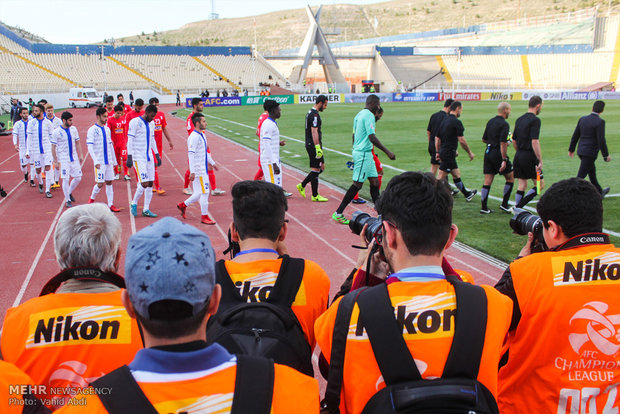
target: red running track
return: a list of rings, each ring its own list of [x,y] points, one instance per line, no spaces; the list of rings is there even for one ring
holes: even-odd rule
[[[65,208],[61,189],[53,190],[53,198],[47,199],[34,188],[23,182],[17,154],[13,148],[11,136],[2,136],[0,140],[0,183],[10,195],[0,201],[1,232],[0,253],[0,273],[4,287],[0,292],[0,315],[3,320],[6,309],[38,295],[45,282],[59,271],[54,252],[53,233],[58,219]],[[331,215],[341,201],[343,191],[321,183],[319,192],[330,199],[325,203],[314,203],[298,195],[295,186],[306,174],[285,166],[283,180],[285,189],[295,194],[289,200],[289,231],[286,242],[291,255],[313,260],[324,268],[332,281],[331,296],[335,293],[354,265],[358,254],[351,246],[359,243],[359,238],[351,233],[348,228],[331,220]],[[227,246],[227,230],[232,219],[230,188],[236,182],[243,179],[252,179],[256,171],[257,153],[214,134],[209,134],[208,138],[213,157],[220,166],[220,170],[216,172],[218,187],[227,190],[226,195],[209,198],[210,212],[217,222],[216,226],[201,225],[198,202],[188,209],[187,223],[196,226],[209,235],[218,258],[224,258],[222,252]],[[150,209],[161,217],[166,216],[180,217],[175,205],[188,197],[182,193],[183,175],[187,167],[185,121],[167,114],[168,128],[175,148],[170,151],[165,140],[163,163],[159,170],[161,186],[168,192],[161,196],[154,194]],[[454,267],[470,272],[478,283],[494,284],[503,271],[501,264],[490,262],[461,247],[452,247],[447,254]],[[129,205],[135,190],[135,180],[129,181],[114,181],[114,204],[123,210],[117,215],[123,226],[123,248],[132,234],[155,220],[140,216],[134,219],[129,212]],[[95,181],[92,160],[87,156],[83,166],[83,179],[74,194],[78,204],[85,203],[89,197]],[[78,128],[83,153],[87,154],[85,142],[87,129],[95,122],[94,109],[73,109],[74,125]],[[372,209],[367,204],[362,206],[350,205],[345,212],[349,217],[357,208],[372,214]],[[162,105],[161,109],[166,112],[176,109],[173,105]],[[103,190],[96,200],[101,202],[107,201]],[[124,273],[124,256],[122,257],[120,274]],[[261,114],[257,106],[256,119]]]

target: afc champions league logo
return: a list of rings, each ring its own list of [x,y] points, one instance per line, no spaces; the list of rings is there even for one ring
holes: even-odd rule
[[[568,323],[575,328],[579,327],[581,332],[577,333],[571,333],[569,336],[569,341],[574,351],[579,354],[584,345],[591,343],[597,350],[606,355],[611,356],[617,354],[620,349],[620,314],[612,315],[606,315],[610,305],[602,302],[594,301],[585,304],[583,308],[575,313]]]

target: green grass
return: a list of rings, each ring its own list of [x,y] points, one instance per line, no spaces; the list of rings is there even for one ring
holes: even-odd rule
[[[398,157],[392,162],[380,151],[376,151],[384,165],[384,183],[398,173],[384,164],[404,170],[429,170],[427,147],[426,128],[430,115],[442,106],[436,103],[384,103],[385,114],[377,126],[377,136]],[[479,215],[480,197],[467,204],[461,194],[455,199],[453,219],[460,229],[458,240],[500,259],[510,261],[517,255],[525,241],[524,237],[513,235],[508,224],[509,216],[498,209],[499,201],[489,199],[489,207],[495,210],[495,214]],[[559,180],[576,175],[580,160],[568,158],[567,151],[570,138],[579,117],[589,113],[592,102],[572,101],[547,101],[540,116],[542,121],[541,140],[546,187]],[[465,136],[476,157],[471,163],[462,149],[458,160],[464,183],[468,188],[480,190],[483,183],[482,164],[485,146],[480,140],[487,121],[495,115],[497,102],[465,102],[461,119],[465,127]],[[262,107],[258,106],[207,108],[208,129],[253,149],[257,148],[255,129]],[[351,134],[353,117],[362,108],[363,104],[331,104],[321,115],[323,122],[323,143],[325,147],[345,153],[351,154]],[[617,158],[613,150],[617,149],[620,126],[620,102],[609,101],[602,117],[606,119],[607,139],[613,161],[605,164],[599,156],[597,171],[601,184],[612,188],[612,193],[620,193],[620,176],[616,171]],[[278,122],[281,134],[300,140],[304,140],[304,117],[310,105],[284,105],[282,109],[282,117]],[[351,172],[344,164],[352,158],[326,150],[326,171],[320,178],[346,189],[351,185]],[[282,161],[305,171],[309,169],[304,144],[289,139],[283,149],[292,153],[281,152]],[[604,228],[620,233],[620,197],[611,197],[604,200]],[[511,103],[513,115],[509,119],[512,128],[515,119],[527,110],[527,102],[516,101]],[[504,178],[497,176],[490,194],[501,198]],[[370,199],[367,183],[361,191],[362,198]],[[187,110],[180,110],[178,116],[187,117]],[[287,183],[286,188],[292,192],[294,183]],[[611,237],[615,244],[620,243],[620,238]],[[511,148],[508,153],[512,157],[515,151]]]

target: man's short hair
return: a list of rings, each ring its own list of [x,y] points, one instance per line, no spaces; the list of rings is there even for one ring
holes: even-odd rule
[[[124,98],[123,94],[121,93],[120,92],[117,96],[117,100],[119,98]]]
[[[542,98],[540,96],[534,95],[536,96],[532,96],[529,100],[528,105],[529,108],[534,108],[543,102]]]
[[[321,103],[324,102],[328,102],[328,99],[326,95],[320,94],[322,95],[317,96],[315,100],[315,104]]]
[[[510,104],[507,102],[500,102],[498,105],[498,112],[503,112],[510,107]]]
[[[241,239],[254,238],[267,239],[271,241],[276,241],[284,222],[285,213],[288,208],[287,201],[282,188],[274,184],[263,181],[242,181],[237,183],[232,187],[233,207],[233,222]]]
[[[157,97],[153,97],[149,99],[149,104],[152,104],[159,103],[159,99]]]
[[[61,115],[61,120],[65,121],[66,120],[71,119],[73,118],[73,114],[67,111],[64,111]]]
[[[601,100],[598,100],[594,102],[592,111],[599,114],[602,113],[605,107],[605,102]]]
[[[196,126],[197,122],[202,118],[204,118],[204,114],[200,113],[201,112],[197,112],[193,114],[191,118],[192,125]]]
[[[44,105],[48,103],[49,102],[45,99],[42,99],[38,101],[38,104],[40,104]]]
[[[54,109],[54,108],[53,104],[49,103],[47,103],[46,105],[45,103],[45,107],[46,111],[48,109]]]
[[[124,111],[124,106],[122,104],[118,104],[114,106],[114,112],[120,112]]]
[[[106,103],[110,102],[114,102],[114,97],[112,96],[107,96],[105,101]]]
[[[96,110],[96,116],[100,116],[107,113],[107,112],[106,108],[102,107],[98,107]]]
[[[445,100],[444,104],[444,108],[449,108],[452,104],[454,101],[453,99],[449,98]]]
[[[155,115],[158,111],[158,109],[155,105],[151,104],[147,106],[145,110],[145,113],[155,113]]]
[[[603,213],[602,197],[598,191],[590,182],[583,179],[574,177],[554,183],[542,196],[537,204],[537,211],[543,222],[544,227],[548,229],[548,220],[552,220],[560,226],[564,235],[570,238],[581,234],[602,231]]]
[[[266,111],[270,113],[276,108],[280,106],[280,104],[276,101],[272,99],[268,99],[264,101],[264,105],[263,106]]]
[[[450,106],[450,111],[454,111],[461,107],[462,107],[462,103],[459,101],[453,101],[451,105]]]
[[[45,112],[45,106],[42,104],[37,104],[33,106],[36,107],[43,113]]]
[[[144,105],[144,100],[141,98],[139,98],[135,100],[135,106],[138,106],[139,107]]]
[[[195,97],[196,98],[192,98],[191,103],[192,107],[193,107],[201,103],[202,102],[201,98]]]
[[[377,210],[384,220],[397,227],[410,254],[415,255],[439,255],[444,249],[449,237],[452,220],[452,213],[453,199],[448,185],[445,181],[436,179],[431,173],[413,172],[405,172],[391,179],[377,203]]]
[[[366,99],[365,103],[365,107],[368,108],[373,108],[376,110],[377,107],[380,106],[380,99],[377,95],[373,94],[370,94]]]
[[[20,107],[19,111],[20,113],[25,110],[26,111],[28,111],[28,108],[26,107]]]
[[[116,263],[121,241],[121,234],[122,228],[120,222],[104,203],[95,203],[76,206],[65,211],[60,218],[54,234],[54,248],[58,263],[62,270],[75,267],[96,267],[103,271],[116,271]]]

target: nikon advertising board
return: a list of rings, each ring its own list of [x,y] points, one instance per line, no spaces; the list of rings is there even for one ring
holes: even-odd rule
[[[295,99],[294,95],[272,95],[268,96],[253,96],[241,97],[241,105],[263,105],[265,100],[274,100],[280,104],[291,104],[295,103]]]
[[[295,95],[295,103],[304,104],[314,104],[317,98],[320,94],[301,94],[299,95]],[[329,103],[342,103],[345,101],[344,94],[322,94],[327,97]]]
[[[511,92],[504,91],[500,92],[481,92],[481,100],[486,101],[501,101],[522,100],[523,98],[521,92]]]

